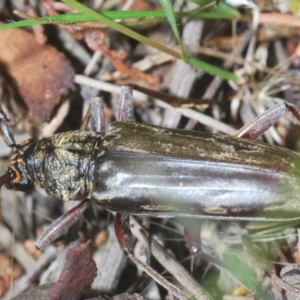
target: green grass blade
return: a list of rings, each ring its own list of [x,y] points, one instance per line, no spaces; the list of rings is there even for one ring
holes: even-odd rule
[[[163,8],[166,14],[168,20],[174,33],[181,50],[183,60],[186,61],[187,59],[183,44],[180,36],[176,21],[174,12],[170,0],[159,0],[161,5]]]
[[[231,72],[214,66],[210,64],[188,56],[187,59],[187,63],[196,68],[202,70],[207,73],[211,75],[219,76],[225,79],[230,80],[236,81],[239,79],[238,78],[235,74]]]
[[[240,13],[234,8],[223,2],[219,2],[217,6],[214,6],[207,10],[201,12],[201,18],[214,19],[227,19],[232,20],[239,19],[240,17]]]
[[[73,7],[86,14],[91,16],[100,22],[111,28],[116,30],[140,42],[155,48],[161,51],[169,54],[177,58],[181,58],[180,53],[177,52],[153,40],[151,40],[136,32],[122,25],[117,23],[97,12],[81,4],[74,0],[61,0],[65,3]],[[219,76],[225,79],[237,81],[238,79],[236,75],[228,71],[215,67],[203,62],[187,56],[188,61],[193,65],[200,69],[203,67],[207,73],[215,76]]]
[[[32,18],[15,22],[4,24],[0,24],[0,29],[6,29],[30,26],[39,25],[49,24],[53,23],[58,25],[61,24],[68,24],[84,22],[92,22],[97,20],[94,17],[88,14],[79,12],[81,13],[64,14],[51,16],[47,16],[40,18]],[[199,9],[194,10],[185,12],[173,12],[173,14],[176,19],[184,17],[194,18],[217,19],[230,19],[228,20],[238,19],[240,16],[238,11],[221,2],[218,6],[204,11],[199,11]],[[102,11],[101,14],[106,17],[112,20],[117,19],[123,20],[136,18],[139,19],[145,19],[145,21],[135,22],[134,26],[151,22],[156,22],[154,18],[158,19],[157,22],[166,19],[166,13],[163,11],[159,11]],[[199,4],[203,5],[209,0],[201,0]],[[125,26],[131,26],[130,23]]]
[[[128,36],[140,42],[158,49],[171,55],[177,57],[175,58],[180,58],[180,54],[177,52],[153,40],[151,40],[140,34],[104,16],[104,15],[93,10],[74,0],[63,0],[61,1],[79,10],[82,12],[91,16],[96,20],[107,26]]]

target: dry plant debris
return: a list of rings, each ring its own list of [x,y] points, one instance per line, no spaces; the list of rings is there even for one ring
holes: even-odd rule
[[[145,299],[142,295],[138,294],[129,294],[125,293],[117,295],[112,297],[108,295],[100,296],[102,295],[97,295],[97,294],[90,291],[86,291],[86,292],[82,294],[82,298],[80,299],[89,300],[143,300]],[[44,299],[47,294],[54,284],[49,283],[51,284],[45,284],[37,287],[26,292],[19,296],[13,298],[10,300],[27,300]]]
[[[59,104],[63,96],[67,95],[69,91],[74,89],[74,69],[63,53],[60,52],[55,48],[50,45],[40,45],[36,40],[34,35],[22,29],[13,29],[9,30],[0,31],[0,44],[6,46],[1,50],[0,57],[0,68],[15,82],[15,87],[27,106],[32,118],[41,124],[48,120],[53,111]]]
[[[0,254],[0,297],[4,296],[7,291],[8,291],[10,286],[11,280],[15,280],[21,277],[23,273],[23,271],[20,265],[12,260],[9,256],[4,254]]]
[[[97,270],[96,264],[92,258],[91,241],[80,245],[69,250],[66,257],[66,261],[62,272],[57,283],[50,290],[44,300],[69,299],[75,300],[81,298],[81,293],[91,285],[93,281],[96,276]]]
[[[300,53],[300,24],[299,10],[290,10],[289,4],[296,1],[262,1],[254,1],[254,9],[238,8],[240,18],[234,22],[222,19],[203,19],[194,17],[198,6],[190,2],[177,0],[172,4],[175,11],[185,10],[192,11],[191,16],[175,20],[180,26],[181,38],[188,54],[234,73],[241,79],[238,83],[216,76],[212,77],[167,53],[163,53],[94,22],[78,23],[74,25],[55,23],[50,26],[22,29],[0,30],[0,68],[13,82],[12,88],[22,99],[35,122],[44,125],[67,93],[74,88],[74,74],[80,93],[75,93],[68,118],[64,121],[61,130],[76,130],[87,110],[92,96],[103,95],[108,122],[115,120],[121,84],[134,84],[135,116],[139,122],[168,127],[232,134],[245,123],[250,121],[257,115],[281,101],[286,100],[300,107]],[[23,195],[14,193],[15,200],[10,204],[5,204],[6,213],[1,222],[0,252],[5,253],[12,248],[10,239],[16,237],[14,256],[23,256],[19,261],[25,271],[20,280],[13,283],[12,289],[21,292],[39,284],[43,285],[13,299],[43,299],[48,292],[48,299],[75,299],[85,287],[90,285],[96,273],[92,255],[100,268],[91,289],[98,294],[116,295],[104,299],[159,299],[172,299],[172,295],[161,289],[149,278],[139,274],[134,265],[126,263],[118,248],[111,250],[108,246],[117,247],[107,215],[100,207],[96,206],[87,211],[83,222],[72,228],[67,236],[56,243],[57,249],[43,261],[43,253],[36,252],[31,242],[51,220],[69,209],[70,202],[63,204],[40,191]],[[153,265],[173,283],[183,289],[197,290],[199,285],[214,299],[276,299],[280,300],[295,299],[299,289],[299,268],[292,263],[299,264],[299,235],[294,228],[299,227],[299,223],[268,227],[264,224],[222,221],[216,222],[209,221],[195,222],[202,245],[202,253],[192,258],[182,237],[183,225],[176,220],[155,220],[143,219],[143,228],[157,239],[168,254],[160,253],[160,267],[154,261]],[[16,9],[31,16],[58,15],[65,12],[78,12],[60,1],[48,0],[14,1],[0,1],[0,16],[2,22],[18,19],[11,12]],[[264,141],[281,146],[288,144],[296,148],[299,128],[290,117],[281,119],[272,130],[265,135]],[[134,30],[178,52],[179,46],[167,20],[157,24],[142,24]],[[143,0],[129,1],[96,1],[78,1],[98,10],[124,10],[131,9],[158,10],[160,2]],[[98,248],[92,254],[87,243],[72,250],[67,256],[65,267],[58,282],[54,285],[46,284],[58,280],[55,276],[60,270],[59,254],[67,248],[79,231],[82,240],[92,239]],[[0,254],[0,289],[6,289],[10,280],[7,274],[13,272],[8,255]],[[24,260],[28,262],[24,247],[39,261],[33,275],[30,270],[35,261],[31,256],[29,267],[24,267]],[[146,245],[139,241],[135,250],[141,258]],[[2,196],[13,197],[3,189]],[[178,263],[185,268],[185,272],[179,271]],[[4,164],[6,160],[7,151],[2,154]],[[17,224],[15,236],[12,224]],[[16,106],[21,116],[21,106]],[[1,298],[9,299],[8,293]],[[114,277],[104,281],[105,276]],[[138,17],[129,22],[138,22]],[[85,299],[95,297],[84,295]],[[280,264],[288,264],[285,269]]]
[[[33,240],[29,239],[28,239],[24,241],[24,247],[29,254],[35,259],[38,259],[41,255],[41,254],[40,250],[37,249],[35,245]]]

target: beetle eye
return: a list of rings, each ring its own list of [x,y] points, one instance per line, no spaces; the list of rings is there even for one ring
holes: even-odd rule
[[[15,172],[11,169],[9,169],[7,173],[9,178],[9,181],[14,181],[12,180],[16,179],[17,176]]]
[[[27,171],[23,163],[19,162],[15,162],[7,171],[7,174],[9,178],[9,181],[6,186],[9,188],[10,186],[14,189],[20,191],[24,191],[24,192],[32,190],[34,188],[34,184],[33,183],[28,175]]]

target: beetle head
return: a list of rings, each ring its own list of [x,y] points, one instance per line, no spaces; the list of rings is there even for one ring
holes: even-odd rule
[[[34,184],[29,173],[27,169],[26,162],[26,158],[25,151],[32,142],[31,140],[27,140],[15,147],[10,155],[6,169],[6,175],[5,173],[6,183],[7,188],[25,192],[34,189]]]
[[[31,190],[34,186],[32,179],[31,179],[26,166],[26,156],[24,156],[24,152],[29,146],[32,142],[31,140],[27,140],[19,145],[16,144],[11,128],[9,120],[0,105],[0,130],[2,134],[4,140],[8,147],[12,149],[7,166],[6,170],[6,174],[0,177],[0,188],[4,183],[9,188],[21,191],[27,191]],[[1,97],[1,89],[0,91],[0,99]]]

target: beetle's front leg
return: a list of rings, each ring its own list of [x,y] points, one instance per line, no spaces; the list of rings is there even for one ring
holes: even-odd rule
[[[89,120],[87,127],[90,131],[93,131],[99,134],[105,134],[106,130],[105,123],[105,117],[103,99],[100,97],[93,97],[91,101],[90,113]]]
[[[64,233],[74,224],[78,221],[83,213],[87,208],[89,204],[88,203],[88,198],[80,203],[63,215],[52,222],[45,232],[36,240],[35,244],[38,249],[42,250],[44,249],[52,243],[59,237]]]
[[[128,86],[122,86],[119,105],[118,118],[117,116],[118,121],[125,121],[130,122],[134,121],[134,109],[133,100],[132,87]]]

